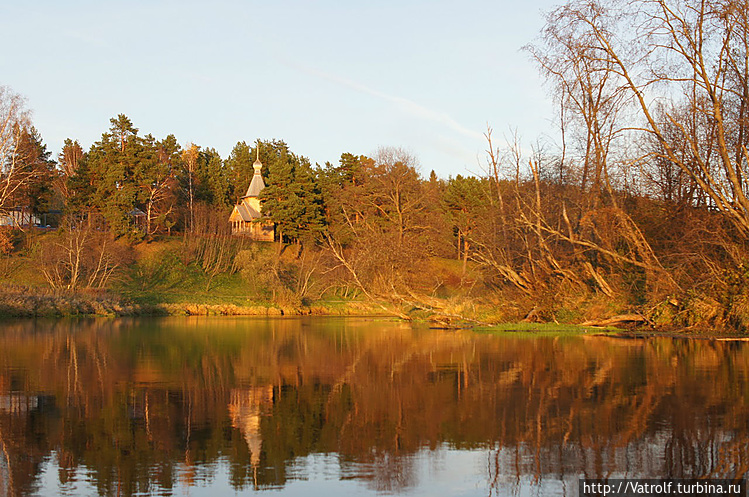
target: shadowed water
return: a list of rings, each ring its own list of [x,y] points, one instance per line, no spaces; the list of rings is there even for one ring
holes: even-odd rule
[[[27,321],[0,324],[0,495],[216,495],[272,491],[286,495],[576,495],[579,477],[738,477],[749,471],[749,350],[744,342],[674,339],[625,339],[589,336],[546,336],[515,333],[498,335],[416,329],[395,321],[357,319],[170,318],[133,320]]]

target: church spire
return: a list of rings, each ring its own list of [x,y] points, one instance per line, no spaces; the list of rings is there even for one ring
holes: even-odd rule
[[[253,165],[254,169],[254,176],[260,176],[261,172],[262,164],[259,159],[259,152],[260,144],[258,141],[256,148],[256,160]]]
[[[247,191],[245,197],[257,197],[262,189],[264,189],[265,185],[261,174],[262,164],[259,159],[259,141],[256,148],[256,160],[253,165],[254,170],[254,174]]]

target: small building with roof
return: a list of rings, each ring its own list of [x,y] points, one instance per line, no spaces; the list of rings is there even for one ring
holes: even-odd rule
[[[258,157],[253,165],[254,169],[254,174],[246,193],[235,206],[230,216],[229,221],[231,225],[233,235],[247,236],[256,241],[268,241],[272,242],[274,239],[274,224],[262,215],[259,194],[265,187],[261,172],[262,164]]]
[[[14,207],[0,214],[0,226],[4,226],[18,228],[29,226],[39,225],[41,222],[38,217],[27,211],[21,207]]]

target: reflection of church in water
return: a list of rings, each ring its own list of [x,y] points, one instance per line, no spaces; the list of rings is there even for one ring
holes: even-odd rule
[[[254,471],[259,467],[262,445],[262,438],[260,430],[261,417],[267,414],[273,402],[273,385],[266,385],[232,390],[228,409],[233,429],[238,429],[246,442],[250,453],[250,461]]]

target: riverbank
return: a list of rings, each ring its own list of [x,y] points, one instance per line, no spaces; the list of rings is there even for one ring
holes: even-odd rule
[[[259,302],[243,304],[229,303],[173,302],[149,302],[133,300],[106,292],[85,291],[81,292],[71,292],[60,290],[47,290],[18,286],[5,286],[0,289],[0,317],[40,317],[101,316],[115,317],[138,316],[196,315],[205,316],[279,316],[290,315],[353,316],[391,316],[377,305],[359,301],[320,302],[304,306],[280,306],[276,304]]]
[[[474,301],[446,302],[441,310],[400,306],[386,301],[340,300],[322,300],[303,305],[282,305],[277,302],[259,301],[237,296],[195,295],[149,292],[127,295],[105,290],[80,290],[75,292],[22,285],[7,285],[0,285],[0,318],[123,317],[146,316],[346,316],[391,317],[422,323],[434,329],[452,330],[467,329],[496,332],[526,332],[573,333],[617,330],[629,334],[684,335],[708,337],[743,336],[736,329],[705,326],[676,326],[673,322],[657,323],[639,314],[612,314],[613,307],[607,306],[581,310],[575,314],[579,319],[545,321],[537,316],[527,319],[500,311],[504,306]],[[598,315],[597,319],[585,319],[592,314]]]
[[[699,292],[664,293],[659,287],[634,297],[625,281],[618,281],[615,291],[597,291],[589,285],[573,284],[560,280],[558,284],[522,291],[495,279],[477,263],[434,256],[427,259],[402,285],[389,287],[376,279],[365,284],[349,281],[349,273],[335,274],[324,263],[325,252],[319,249],[301,253],[296,245],[279,249],[278,244],[254,244],[237,254],[231,267],[218,268],[204,267],[184,237],[172,237],[129,245],[121,243],[122,257],[117,267],[105,281],[78,278],[79,285],[77,291],[66,291],[64,282],[49,279],[52,271],[38,255],[39,243],[57,234],[47,233],[27,239],[20,235],[13,253],[0,258],[0,317],[23,317],[182,315],[286,316],[290,315],[389,316],[428,324],[432,328],[455,329],[523,322],[649,330],[687,332],[697,334],[743,334],[749,329],[749,280],[731,278],[732,286],[723,292],[720,287],[703,289]]]

